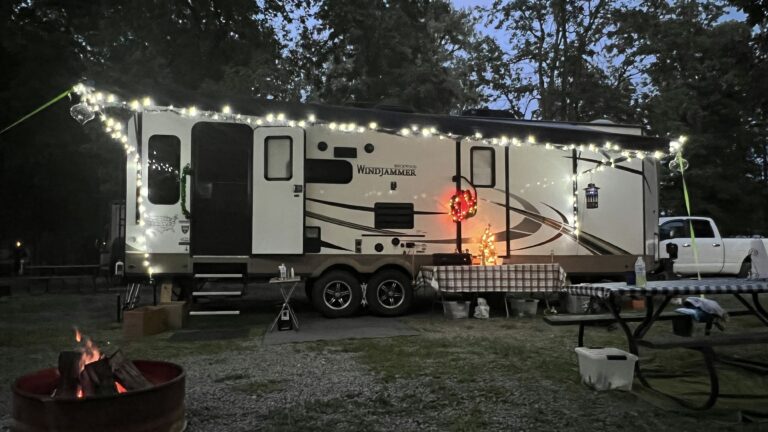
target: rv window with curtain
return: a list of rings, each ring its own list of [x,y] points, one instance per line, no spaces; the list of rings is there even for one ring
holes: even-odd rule
[[[179,175],[180,165],[180,138],[170,135],[154,135],[149,138],[148,145],[148,173],[147,177],[148,185],[148,199],[152,204],[161,205],[170,205],[175,204],[179,201],[180,195]]]
[[[292,177],[292,138],[285,136],[278,137],[267,137],[264,145],[265,153],[264,157],[265,163],[265,178],[268,180],[290,180]]]
[[[471,181],[475,187],[495,187],[495,154],[493,148],[483,147],[472,147],[470,156],[471,172]]]

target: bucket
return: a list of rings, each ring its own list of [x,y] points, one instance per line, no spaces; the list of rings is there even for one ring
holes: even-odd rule
[[[444,317],[451,319],[464,319],[468,318],[469,314],[470,305],[471,301],[443,301]]]
[[[510,302],[510,312],[512,316],[519,317],[531,317],[536,315],[539,301],[538,299],[518,299],[512,298],[507,300]]]

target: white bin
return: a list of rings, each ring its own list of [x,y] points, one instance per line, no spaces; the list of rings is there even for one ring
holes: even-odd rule
[[[578,356],[580,374],[583,383],[597,390],[609,390],[613,389],[631,391],[634,375],[634,368],[637,360],[637,356],[616,348],[592,348],[578,347],[574,349]]]

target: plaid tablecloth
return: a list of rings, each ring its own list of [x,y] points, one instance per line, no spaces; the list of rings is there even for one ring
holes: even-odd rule
[[[605,298],[611,296],[636,295],[644,296],[653,295],[682,295],[715,294],[758,293],[768,293],[768,280],[722,279],[704,279],[702,280],[684,280],[648,281],[646,287],[639,287],[621,282],[611,283],[596,283],[573,285],[568,285],[564,288],[568,293],[576,295],[592,296]]]
[[[442,292],[551,292],[562,291],[566,277],[566,273],[559,264],[513,264],[515,265],[475,266],[466,265],[454,266],[425,266],[421,268],[417,276],[417,285],[424,286],[429,286],[433,278],[437,281],[437,289]]]

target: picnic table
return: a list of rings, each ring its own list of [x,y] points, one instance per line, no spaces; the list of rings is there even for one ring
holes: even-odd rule
[[[664,309],[672,299],[678,296],[732,294],[747,309],[734,314],[753,316],[768,327],[768,313],[761,304],[759,294],[768,292],[768,279],[755,280],[739,279],[706,279],[702,280],[681,280],[649,281],[644,288],[619,282],[594,283],[564,286],[564,290],[571,295],[591,296],[600,299],[610,312],[612,319],[598,316],[597,321],[614,322],[618,324],[625,334],[631,352],[637,356],[639,346],[651,349],[668,349],[679,348],[695,350],[703,355],[710,379],[710,394],[704,405],[694,405],[677,397],[666,395],[693,409],[707,409],[714,405],[719,393],[719,386],[715,363],[718,358],[713,351],[714,347],[768,343],[768,332],[746,333],[726,333],[711,337],[708,330],[705,337],[680,337],[672,336],[660,339],[646,338],[648,332],[659,319],[674,317],[676,313],[663,313]],[[636,314],[622,314],[619,300],[626,296],[637,296],[645,298],[646,313],[639,320]],[[587,314],[580,322],[579,346],[583,344],[583,325],[591,320]],[[651,388],[641,371],[639,360],[635,369],[641,382],[647,387]],[[566,315],[562,320],[550,317],[544,319],[554,326],[569,321]],[[629,327],[629,322],[640,322],[633,330]],[[750,361],[751,365],[768,366]],[[656,299],[660,297],[661,301],[657,304]],[[682,318],[683,314],[676,314]]]
[[[416,277],[416,287],[431,286],[436,290],[436,294],[443,300],[446,293],[469,293],[500,292],[505,293],[505,306],[507,317],[509,317],[508,300],[511,293],[558,293],[562,291],[566,277],[566,273],[559,264],[555,263],[543,264],[483,265],[422,266]]]

